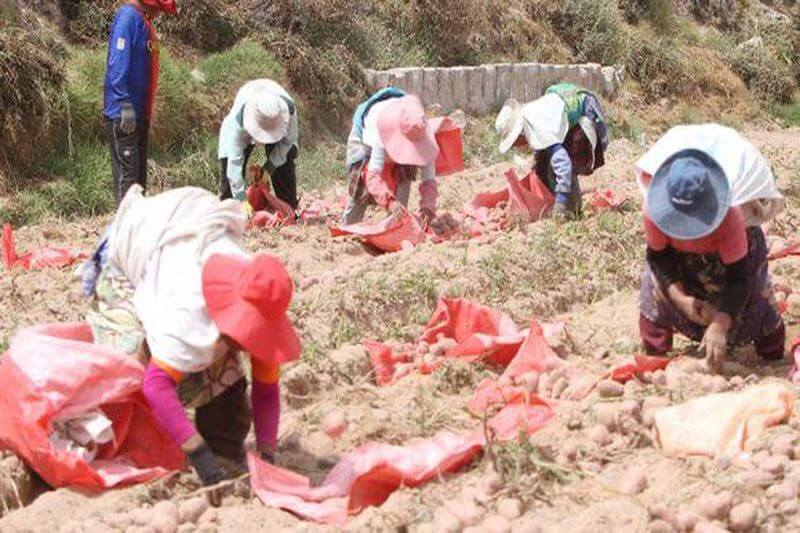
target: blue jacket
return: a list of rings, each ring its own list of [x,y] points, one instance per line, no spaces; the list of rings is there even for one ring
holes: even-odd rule
[[[119,118],[122,103],[131,101],[138,119],[149,119],[150,104],[151,64],[151,53],[149,49],[155,47],[156,43],[150,44],[148,26],[143,15],[133,6],[129,4],[121,7],[117,12],[111,28],[108,46],[107,68],[104,86],[104,115],[111,119]]]
[[[359,139],[362,137],[365,117],[372,106],[377,103],[391,98],[402,97],[407,94],[402,90],[394,87],[386,87],[376,92],[367,100],[359,105],[356,110],[353,117],[353,129],[356,135]]]

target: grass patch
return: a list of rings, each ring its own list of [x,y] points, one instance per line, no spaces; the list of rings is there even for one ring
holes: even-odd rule
[[[37,188],[20,189],[12,198],[0,213],[2,219],[16,225],[36,223],[50,216],[68,218],[80,216],[91,216],[112,211],[114,204],[108,148],[100,142],[81,142],[75,146],[72,156],[65,153],[50,160],[45,166],[49,175],[53,178]]]
[[[494,113],[489,116],[474,120],[471,119],[463,131],[464,155],[468,160],[468,165],[472,167],[478,167],[482,165],[488,165],[513,160],[514,151],[511,150],[505,154],[501,154],[498,148],[499,139],[494,128]]]
[[[82,48],[72,47],[70,51],[67,66],[67,91],[69,106],[69,115],[70,133],[74,139],[88,140],[93,139],[101,139],[103,135],[103,86],[106,68],[106,50],[99,48]]]
[[[199,67],[204,76],[204,85],[214,93],[229,95],[228,99],[232,101],[235,91],[247,81],[255,79],[268,78],[281,82],[285,76],[284,70],[276,58],[259,43],[253,40],[245,39],[228,49],[210,55],[203,59]]]
[[[791,127],[800,126],[800,101],[796,101],[788,104],[778,104],[771,107],[771,114],[785,127]]]
[[[337,142],[324,142],[301,148],[297,161],[297,167],[298,185],[302,195],[319,194],[337,185],[346,185],[347,177],[344,163],[345,153],[345,145]]]

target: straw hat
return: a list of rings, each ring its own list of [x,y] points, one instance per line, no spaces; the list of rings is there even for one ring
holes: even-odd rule
[[[285,99],[266,87],[255,89],[245,105],[243,115],[243,127],[258,144],[274,144],[286,137],[289,127],[291,113],[288,104]]]

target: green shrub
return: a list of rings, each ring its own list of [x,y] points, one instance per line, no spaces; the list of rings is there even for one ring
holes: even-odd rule
[[[323,142],[308,146],[302,145],[297,162],[298,187],[301,197],[313,192],[319,194],[337,185],[346,185],[347,175],[344,162],[346,149],[344,143],[328,142]]]
[[[59,2],[64,18],[64,32],[70,41],[78,43],[89,43],[96,44],[107,42],[109,29],[113,19],[115,11],[119,4],[118,0],[70,0]]]
[[[217,157],[217,137],[213,134],[203,135],[199,132],[194,139],[190,139],[187,145],[193,147],[182,152],[180,159],[164,162],[155,161],[151,163],[149,178],[152,192],[159,192],[183,186],[197,186],[213,192],[217,192],[220,172],[219,161]]]
[[[634,24],[644,20],[649,21],[656,30],[662,33],[672,33],[676,28],[676,20],[673,1],[667,0],[619,0],[618,3],[620,9],[627,21]]]
[[[200,69],[204,76],[204,83],[211,91],[231,94],[230,98],[232,102],[236,90],[247,81],[262,78],[269,78],[280,82],[285,76],[284,69],[273,55],[257,42],[249,39],[245,39],[229,49],[210,55],[203,59],[200,65]]]
[[[772,115],[777,118],[780,123],[785,127],[793,127],[800,126],[800,101],[796,101],[788,104],[780,104],[776,105],[771,108]]]
[[[179,16],[159,18],[158,25],[162,39],[168,42],[179,42],[205,52],[213,52],[232,46],[242,34],[244,23],[240,18],[236,6],[224,0],[179,0]]]
[[[0,169],[7,169],[9,174],[21,178],[21,174],[37,163],[42,154],[64,143],[65,139],[61,129],[64,123],[64,99],[66,49],[56,36],[46,29],[28,31],[11,26],[0,29],[0,108]],[[0,184],[1,189],[7,184]]]
[[[790,66],[776,56],[774,49],[757,42],[748,42],[732,50],[729,59],[735,72],[747,83],[753,93],[761,100],[771,104],[791,102],[794,92],[798,88]]]
[[[412,35],[418,44],[429,52],[429,55],[436,65],[445,66],[473,64],[478,62],[480,51],[480,40],[486,36],[482,32],[485,13],[481,2],[474,0],[409,0],[406,15]]]
[[[575,51],[575,61],[589,61],[604,64],[616,64],[624,61],[629,39],[623,17],[615,2],[608,0],[565,0],[554,7],[540,8],[549,10],[546,13],[556,30]]]
[[[71,132],[74,138],[85,140],[92,139],[99,139],[103,137],[103,88],[106,65],[106,49],[94,48],[71,48],[67,68],[67,77],[68,81],[67,90],[69,101],[69,117]]]
[[[644,33],[631,50],[627,62],[627,70],[633,79],[637,80],[648,98],[655,98],[679,94],[686,89],[687,80],[685,78],[686,66],[676,44],[668,37],[645,38]]]

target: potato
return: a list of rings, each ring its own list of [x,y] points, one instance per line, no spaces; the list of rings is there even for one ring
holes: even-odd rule
[[[457,517],[462,527],[473,526],[477,525],[481,518],[481,510],[474,501],[468,500],[463,500],[459,501],[455,501],[447,507],[451,513]]]
[[[741,504],[734,506],[729,513],[728,521],[730,529],[735,532],[745,532],[754,528],[758,518],[758,508],[751,503],[741,503]]]
[[[604,398],[621,397],[624,393],[624,389],[623,385],[615,381],[611,380],[604,380],[597,384],[597,389],[600,396]]]
[[[569,382],[565,377],[560,378],[553,384],[551,392],[551,398],[556,399],[560,399],[562,394],[566,391],[569,386]]]
[[[620,479],[618,485],[620,492],[629,495],[637,495],[643,492],[648,487],[648,481],[645,472],[638,468],[632,468],[624,473]]]
[[[588,430],[587,434],[590,439],[594,442],[601,446],[605,446],[611,443],[611,435],[607,427],[601,424],[597,424]]]
[[[677,529],[688,532],[692,531],[697,523],[703,518],[698,514],[688,509],[679,509],[676,515]]]
[[[779,435],[772,443],[770,449],[773,455],[784,456],[790,459],[794,459],[794,444],[795,438],[791,435]]]
[[[619,412],[619,406],[614,403],[596,403],[594,407],[595,416],[598,422],[604,426],[610,431],[615,431],[617,427],[617,420]]]
[[[648,533],[675,533],[675,528],[668,522],[660,519],[656,519],[649,524],[647,529]]]
[[[500,515],[493,515],[485,518],[480,526],[479,530],[489,533],[511,533],[511,522],[506,518]]]
[[[716,494],[710,493],[701,496],[694,501],[692,508],[696,513],[710,520],[726,520],[733,505],[733,494],[727,490]]]
[[[781,501],[796,500],[798,494],[797,485],[791,482],[786,481],[772,486],[767,489],[767,496],[773,499]]]
[[[322,423],[323,431],[330,437],[334,439],[338,438],[347,430],[348,424],[346,415],[343,410],[336,409],[326,414]]]
[[[199,519],[209,507],[208,500],[202,496],[182,502],[178,508],[179,522],[183,524],[186,523],[197,523]]]
[[[460,533],[462,529],[462,524],[459,518],[449,510],[444,508],[439,508],[435,513],[433,522],[435,531],[439,532],[454,533]]]
[[[694,533],[728,533],[728,530],[723,526],[712,522],[702,521],[696,524],[694,528]]]
[[[757,463],[762,471],[778,476],[782,474],[788,461],[787,456],[777,455],[772,455]]]

